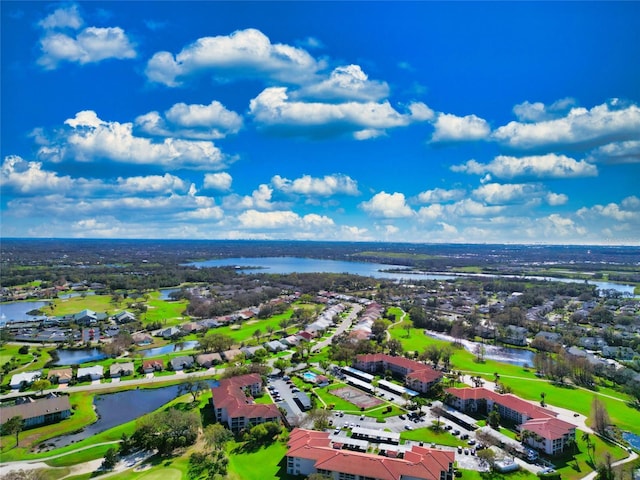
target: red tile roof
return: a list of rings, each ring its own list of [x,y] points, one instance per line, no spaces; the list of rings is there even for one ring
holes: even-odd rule
[[[471,388],[456,388],[452,387],[445,391],[463,400],[472,399],[478,400],[481,399],[489,399],[494,402],[507,408],[525,415],[531,418],[546,418],[557,417],[556,413],[550,410],[534,404],[512,394],[500,394],[483,387]]]
[[[254,404],[246,395],[243,390],[246,387],[257,384],[263,384],[260,375],[255,373],[221,380],[219,386],[211,389],[214,407],[226,409],[229,417],[234,418],[240,417],[253,418],[269,418],[280,417],[280,413],[276,405],[272,404]]]
[[[577,426],[556,418],[536,418],[528,421],[521,425],[521,431],[527,430],[541,436],[546,439],[553,440],[562,438],[565,435],[576,429]]]
[[[407,377],[416,379],[422,381],[430,382],[442,377],[442,373],[425,364],[399,356],[392,356],[387,354],[378,353],[374,354],[366,354],[356,356],[356,362],[371,363],[385,362],[405,369],[410,372]]]
[[[409,477],[428,480],[439,480],[441,471],[448,471],[450,464],[454,463],[455,454],[451,452],[414,446],[411,451],[406,452],[403,459],[387,457],[359,452],[333,449],[328,433],[296,428],[290,434],[287,456],[315,460],[315,468],[375,478],[381,480],[396,480],[402,477]]]

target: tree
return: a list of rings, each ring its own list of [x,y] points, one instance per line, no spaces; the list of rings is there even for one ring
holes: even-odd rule
[[[37,392],[41,392],[39,393],[42,394],[44,390],[48,389],[51,387],[51,383],[49,380],[45,379],[39,379],[35,381],[34,381],[32,385],[32,389]]]
[[[7,435],[15,434],[16,444],[16,448],[19,444],[19,434],[23,428],[23,418],[20,416],[15,416],[8,419],[2,427],[3,433]]]
[[[487,421],[492,428],[496,429],[499,427],[500,421],[500,414],[497,408],[494,407],[488,415]]]
[[[424,358],[428,359],[433,365],[435,369],[440,361],[441,355],[441,348],[434,344],[429,344],[425,349],[423,354]]]
[[[481,344],[477,344],[474,349],[474,353],[476,357],[475,361],[478,363],[484,363],[484,356],[486,352],[485,346]]]
[[[179,386],[178,390],[179,394],[184,394],[188,393],[192,395],[193,400],[194,404],[202,391],[206,390],[210,386],[206,382],[202,380],[197,380],[195,376],[190,376]]]
[[[226,335],[217,333],[213,333],[205,336],[199,340],[199,344],[197,348],[205,353],[214,352],[221,352],[229,349],[233,344],[234,340],[230,337]]]
[[[451,358],[453,354],[453,352],[452,348],[448,345],[441,349],[440,355],[444,370],[448,371],[450,367]]]
[[[393,338],[388,341],[386,345],[388,349],[390,354],[395,356],[401,353],[402,353],[403,349],[402,343],[397,339]]]
[[[611,454],[607,451],[604,456],[604,462],[600,463],[597,468],[597,480],[615,480],[615,474],[613,470],[612,459]]]
[[[545,397],[546,399],[546,394],[545,392],[541,392],[540,395],[541,399],[540,404],[543,408],[544,407],[546,406]]]
[[[486,449],[478,450],[476,454],[479,459],[483,462],[490,466],[493,466],[495,459],[495,453],[492,449],[488,448],[484,448]]]
[[[275,368],[279,370],[280,370],[281,374],[284,374],[285,370],[290,366],[290,361],[284,358],[279,358],[274,361],[273,366]]]
[[[590,436],[588,432],[584,432],[581,437],[581,440],[585,442],[585,444],[588,456],[589,456],[590,462],[592,465],[594,464],[593,455],[595,452],[595,443],[592,442]]]
[[[225,444],[233,438],[233,433],[221,424],[217,423],[215,424],[211,424],[206,427],[203,435],[206,442],[211,448],[216,449],[224,449]]]
[[[324,430],[330,428],[329,420],[331,417],[330,411],[323,409],[314,409],[309,411],[305,420],[305,423],[312,425],[314,430]]]
[[[118,460],[118,455],[116,449],[110,447],[105,453],[104,459],[101,465],[101,469],[109,471],[114,468]]]
[[[138,420],[136,430],[132,437],[132,440],[137,448],[150,450],[156,448],[161,456],[167,455],[177,448],[189,446],[195,443],[201,424],[199,412],[184,412],[171,407],[170,409],[144,417]]]
[[[18,470],[13,470],[7,473],[2,476],[2,480],[43,480],[46,478],[50,478],[46,474],[45,469],[33,470],[25,470],[22,469]]]
[[[610,418],[608,413],[604,404],[601,400],[594,396],[591,406],[591,418],[594,430],[602,435],[606,434],[607,427],[610,425]]]
[[[262,334],[262,333],[261,329],[257,328],[253,333],[253,337],[258,341]]]

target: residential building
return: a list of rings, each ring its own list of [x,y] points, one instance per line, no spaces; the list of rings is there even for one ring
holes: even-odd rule
[[[382,373],[389,371],[405,380],[405,384],[413,390],[420,392],[425,393],[441,380],[443,376],[442,373],[423,363],[408,359],[404,357],[397,357],[385,354],[373,354],[357,355],[354,365],[357,369],[371,373]]]
[[[125,310],[125,311],[120,312],[113,317],[115,321],[119,324],[127,323],[135,321],[136,319],[135,315]]]
[[[267,422],[278,422],[282,419],[280,412],[275,404],[255,404],[252,397],[263,391],[262,379],[259,374],[249,374],[221,380],[219,386],[212,388],[212,404],[217,422],[225,423],[234,432],[238,432],[244,428]]]
[[[179,356],[170,360],[171,369],[175,371],[179,371],[193,367],[194,363],[194,360],[192,356]]]
[[[159,359],[152,359],[148,360],[144,360],[142,367],[145,374],[151,373],[164,370],[164,362]]]
[[[219,353],[209,353],[207,354],[200,354],[196,356],[196,363],[200,366],[204,368],[209,368],[214,365],[222,363],[222,359]]]
[[[11,406],[0,408],[0,425],[3,424],[11,418],[17,416],[22,417],[25,428],[56,422],[68,417],[71,415],[71,407],[68,396],[53,396],[51,397],[22,403]]]
[[[52,383],[57,384],[64,384],[69,383],[72,378],[72,368],[63,368],[61,369],[53,369],[49,370],[48,374],[48,378]]]
[[[27,372],[15,374],[12,377],[10,381],[10,387],[13,389],[19,389],[31,385],[35,381],[41,378],[42,372],[40,371],[33,371],[31,372]]]
[[[563,451],[570,441],[575,441],[575,425],[557,419],[557,413],[511,394],[500,394],[483,387],[477,388],[447,388],[448,404],[463,412],[488,414],[494,408],[498,410],[501,419],[506,419],[516,424],[521,432],[528,431],[532,434],[526,436],[526,443],[535,448],[541,449],[550,455],[557,454]]]
[[[340,443],[332,441],[329,433],[295,428],[290,434],[286,456],[287,460],[287,473],[291,475],[309,475],[315,473],[324,474],[335,480],[452,480],[455,454],[450,451],[414,446],[395,457],[379,455],[344,449]]]
[[[103,378],[103,368],[100,364],[92,367],[82,367],[78,368],[77,372],[77,376],[78,380],[87,380],[87,379],[92,381],[97,380]]]
[[[124,376],[132,375],[134,371],[134,362],[127,362],[125,363],[115,363],[110,366],[110,377],[113,378],[117,377]]]

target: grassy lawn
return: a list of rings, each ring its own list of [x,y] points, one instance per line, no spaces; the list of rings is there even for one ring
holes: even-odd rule
[[[550,458],[549,460],[556,466],[556,470],[560,473],[563,479],[573,480],[577,480],[583,477],[591,471],[594,470],[597,465],[603,461],[606,452],[610,453],[614,462],[627,457],[628,453],[624,450],[616,445],[605,441],[599,438],[594,435],[590,435],[590,439],[596,445],[595,452],[593,455],[594,465],[591,458],[588,453],[585,441],[581,439],[583,432],[578,430],[576,433],[576,440],[578,453],[574,456],[568,455],[558,458]]]
[[[453,446],[466,446],[466,442],[462,440],[457,436],[455,436],[443,429],[435,430],[429,427],[423,427],[425,428],[420,428],[410,431],[401,432],[400,437],[403,440],[407,440],[420,441],[426,444],[434,443],[438,445]]]
[[[463,476],[455,478],[461,478],[465,480],[531,480],[539,478],[536,475],[528,471],[522,469],[517,471],[508,473],[502,473],[493,471],[489,472],[480,472],[472,470],[460,470]]]
[[[536,377],[533,370],[518,366],[487,360],[483,363],[476,363],[475,355],[462,348],[456,348],[451,358],[452,369],[460,370],[464,373],[483,376],[486,380],[493,380],[495,372],[499,373],[502,382],[513,390],[514,394],[529,400],[540,400],[540,392],[545,392],[547,404],[571,410],[589,416],[592,401],[595,395],[605,404],[612,422],[622,429],[640,434],[640,411],[628,406],[629,397],[624,394],[609,388],[602,387],[596,392],[574,387],[552,384],[547,380]],[[411,329],[409,337],[400,324],[389,330],[392,337],[401,341],[405,350],[423,351],[426,346],[432,344],[440,346],[451,345],[450,342],[432,338],[424,334],[422,329]]]
[[[344,411],[345,413],[356,414],[361,414],[365,416],[382,420],[382,419],[401,414],[405,412],[405,410],[398,407],[385,401],[383,404],[362,411],[355,405],[345,400],[330,393],[333,390],[347,386],[345,383],[337,383],[321,388],[315,388],[313,391],[317,393],[320,398],[324,401],[326,405],[334,404],[334,410]],[[385,412],[386,407],[390,405],[392,408],[390,412]]]
[[[287,449],[285,444],[278,440],[270,445],[256,450],[248,451],[244,449],[244,445],[231,441],[227,449],[229,457],[228,475],[230,479],[245,480],[283,479],[294,478],[286,474],[286,466],[284,457]]]
[[[188,321],[189,317],[183,315],[188,305],[188,301],[184,299],[179,301],[174,301],[160,300],[160,292],[152,292],[146,304],[148,308],[142,318],[143,323],[160,322],[167,326],[173,326]]]
[[[124,301],[115,304],[111,302],[112,297],[109,295],[88,295],[84,297],[80,296],[62,299],[55,299],[52,304],[53,308],[51,315],[60,316],[74,314],[86,309],[92,310],[99,313],[104,312],[108,312],[112,314],[118,311],[125,309],[127,305]]]
[[[267,319],[251,319],[239,325],[232,325],[216,328],[214,332],[218,334],[223,334],[233,338],[235,342],[240,343],[252,339],[255,331],[259,329],[262,335],[259,341],[264,343],[268,338],[267,328],[273,327],[275,332],[282,330],[279,324],[282,320],[291,318],[294,309],[289,309],[285,312],[271,317]],[[291,331],[297,330],[297,328],[290,328]]]

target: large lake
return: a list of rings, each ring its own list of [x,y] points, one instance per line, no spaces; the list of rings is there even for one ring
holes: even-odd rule
[[[400,280],[447,280],[457,278],[461,276],[473,276],[526,279],[546,281],[555,281],[567,283],[582,283],[583,280],[549,277],[521,276],[478,274],[479,275],[469,274],[459,275],[428,272],[391,272],[387,270],[411,269],[405,266],[374,263],[330,260],[292,257],[248,257],[210,260],[195,262],[188,264],[198,267],[214,267],[233,266],[243,272],[284,274],[295,273],[346,273],[370,277]],[[587,283],[594,285],[601,290],[612,290],[634,296],[634,286],[601,281],[591,281]]]

